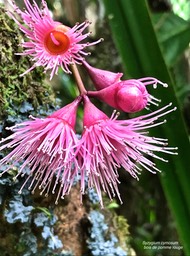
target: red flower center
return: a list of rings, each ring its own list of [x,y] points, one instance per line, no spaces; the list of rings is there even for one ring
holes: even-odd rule
[[[44,44],[46,49],[50,54],[55,55],[63,54],[64,53],[69,49],[70,43],[68,36],[63,32],[62,31],[52,30],[45,36]]]

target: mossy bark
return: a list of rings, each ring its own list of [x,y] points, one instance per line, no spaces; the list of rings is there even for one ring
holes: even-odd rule
[[[8,17],[5,10],[1,5],[0,10],[0,111],[0,119],[1,119],[8,115],[17,115],[21,107],[24,102],[28,102],[32,104],[35,109],[40,105],[52,105],[54,99],[53,92],[50,85],[47,84],[44,79],[45,77],[42,68],[37,68],[32,71],[24,76],[21,77],[20,75],[27,70],[32,66],[32,64],[29,58],[16,55],[16,53],[20,53],[24,50],[19,46],[22,39],[22,35],[14,21]]]

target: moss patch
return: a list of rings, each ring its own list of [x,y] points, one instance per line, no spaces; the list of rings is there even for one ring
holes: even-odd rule
[[[30,68],[32,64],[29,57],[23,56],[15,55],[15,53],[20,53],[24,51],[20,45],[22,39],[23,41],[23,36],[14,21],[8,17],[5,10],[1,5],[0,10],[0,71],[1,69],[0,76],[0,119],[2,119],[6,116],[9,115],[13,116],[18,114],[24,102],[30,103],[35,109],[40,105],[46,106],[45,105],[51,104],[54,99],[53,93],[51,87],[44,80],[45,77],[42,68],[36,68],[24,76],[20,77],[21,74]]]

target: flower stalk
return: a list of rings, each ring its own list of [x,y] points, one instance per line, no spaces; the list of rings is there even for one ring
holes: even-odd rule
[[[86,95],[87,91],[86,90],[83,82],[78,69],[76,65],[77,64],[72,64],[74,65],[71,65],[72,72],[74,77],[79,91],[81,96]]]

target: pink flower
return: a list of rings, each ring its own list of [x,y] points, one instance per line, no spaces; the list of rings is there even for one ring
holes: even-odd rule
[[[158,83],[167,88],[167,84],[163,83],[157,79],[152,77],[147,77],[139,79],[120,80],[123,74],[121,73],[116,73],[105,70],[98,69],[91,66],[85,61],[82,62],[84,66],[90,76],[97,91],[89,91],[88,96],[92,97],[96,97],[104,102],[117,109],[128,113],[132,113],[140,111],[145,108],[146,108],[151,104],[158,105],[159,100],[154,97],[148,93],[147,88],[146,90],[147,85],[153,85],[154,88],[156,88]]]
[[[84,48],[96,44],[101,41],[101,39],[95,42],[91,43],[80,43],[89,36],[90,33],[82,34],[84,30],[88,27],[90,23],[86,21],[81,24],[77,24],[72,28],[67,27],[59,22],[54,21],[51,16],[51,14],[47,7],[45,0],[42,0],[42,9],[40,9],[34,0],[32,5],[29,0],[24,0],[26,8],[27,9],[23,11],[18,8],[15,3],[10,0],[14,10],[20,17],[23,23],[20,22],[14,14],[9,12],[9,14],[15,21],[19,26],[20,30],[24,33],[28,40],[27,42],[23,42],[22,45],[25,49],[23,53],[20,53],[20,55],[31,55],[34,62],[33,66],[22,74],[23,75],[27,73],[33,69],[38,66],[42,66],[46,69],[44,71],[51,70],[50,80],[53,76],[53,75],[57,73],[59,65],[66,73],[71,73],[69,66],[74,63],[79,63],[83,60],[83,56],[89,55],[85,51],[84,53]]]
[[[157,119],[175,110],[175,108],[169,110],[170,104],[152,113],[128,120],[117,120],[118,115],[115,111],[110,118],[98,109],[86,98],[85,100],[84,115],[84,132],[77,148],[78,159],[78,163],[80,167],[81,175],[81,190],[83,194],[85,191],[85,177],[88,176],[88,188],[95,187],[100,200],[100,204],[103,205],[102,198],[101,189],[109,194],[110,200],[116,194],[119,198],[121,200],[118,188],[119,179],[118,178],[118,168],[122,167],[135,178],[138,179],[138,176],[141,172],[141,167],[153,173],[160,171],[151,159],[156,158],[166,162],[166,160],[156,154],[158,152],[162,153],[175,154],[176,148],[167,147],[167,140],[160,138],[150,137],[145,130],[162,124],[166,121],[156,122]]]
[[[7,156],[0,160],[0,166],[7,165],[8,163],[8,168],[0,174],[1,175],[8,171],[17,163],[22,162],[21,166],[15,178],[16,179],[20,176],[28,175],[23,185],[20,190],[20,194],[23,188],[29,181],[31,182],[29,187],[33,193],[38,186],[42,190],[41,195],[45,190],[47,196],[53,183],[52,193],[55,193],[58,186],[59,186],[56,202],[57,204],[59,197],[63,198],[66,193],[68,193],[72,185],[74,179],[78,171],[78,165],[75,157],[75,150],[78,140],[74,130],[77,108],[80,101],[79,96],[75,101],[59,110],[55,112],[51,115],[44,119],[36,118],[31,117],[33,119],[6,129],[13,131],[14,133],[0,142],[0,150],[7,148],[14,148]],[[29,174],[25,172],[28,166],[30,170]]]

